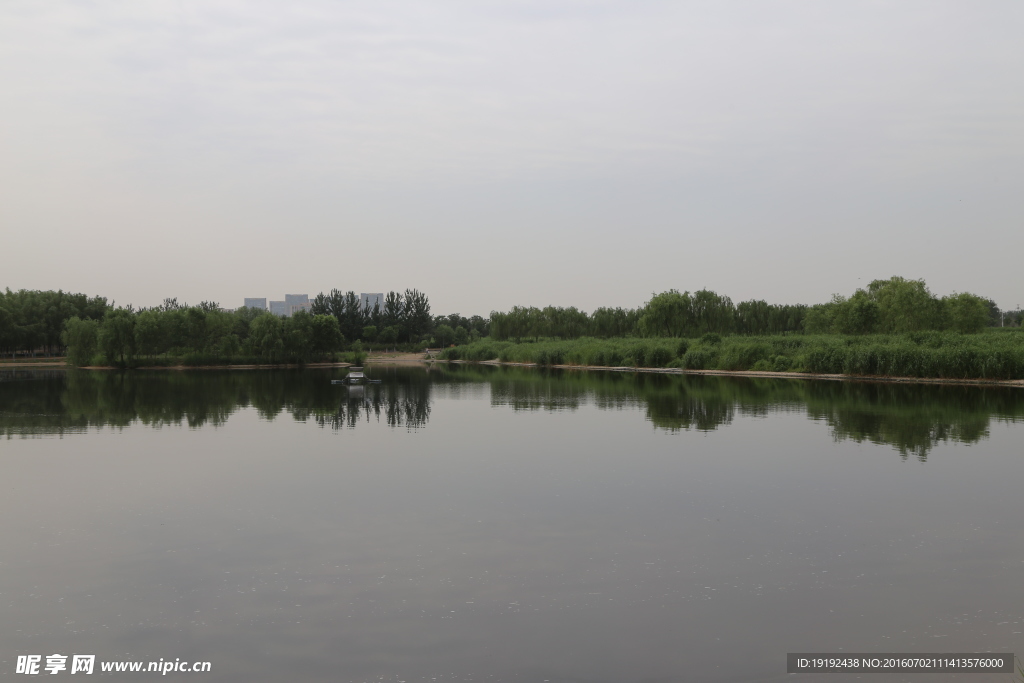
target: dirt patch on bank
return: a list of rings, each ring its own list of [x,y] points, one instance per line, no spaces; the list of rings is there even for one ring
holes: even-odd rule
[[[426,360],[426,354],[422,352],[375,352],[366,357],[366,362],[370,363],[375,362],[408,361],[422,361]]]

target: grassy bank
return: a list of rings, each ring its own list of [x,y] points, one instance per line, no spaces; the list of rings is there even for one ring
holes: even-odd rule
[[[520,362],[544,365],[586,365],[597,366],[670,367],[699,370],[743,370],[961,379],[1024,379],[1024,332],[994,330],[975,334],[960,334],[953,332],[920,332],[897,335],[795,335],[755,337],[708,334],[696,339],[641,339],[637,338],[553,340],[519,343],[484,340],[444,350],[442,358],[453,360]]]

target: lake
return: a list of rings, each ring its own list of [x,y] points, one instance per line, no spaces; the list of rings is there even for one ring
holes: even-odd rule
[[[101,372],[50,370],[0,371],[0,460],[3,470],[0,566],[0,672],[13,678],[19,656],[95,654],[97,663],[115,661],[211,662],[209,673],[168,673],[168,678],[200,681],[480,681],[595,682],[859,680],[854,674],[786,675],[786,652],[1024,652],[1024,390],[1011,388],[550,371],[479,366],[370,366],[366,373],[382,382],[355,388],[330,384],[344,369],[305,370]],[[1009,681],[1006,673],[947,675],[942,680]],[[918,680],[919,676],[877,674],[870,681]],[[113,679],[146,680],[158,674],[109,674]]]

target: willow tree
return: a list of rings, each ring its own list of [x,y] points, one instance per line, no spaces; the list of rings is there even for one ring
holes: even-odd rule
[[[85,366],[90,364],[98,348],[98,338],[99,322],[95,320],[83,320],[74,315],[65,322],[61,340],[67,348],[67,363],[79,367]]]
[[[98,338],[99,346],[109,363],[130,364],[136,353],[135,325],[136,317],[131,310],[124,308],[119,308],[114,310],[108,311],[100,325]]]
[[[641,334],[650,337],[682,337],[691,332],[696,325],[693,306],[693,301],[688,291],[681,293],[677,290],[673,289],[653,296],[644,306],[638,325]]]
[[[962,333],[974,333],[979,332],[988,324],[990,316],[988,305],[982,297],[964,292],[943,297],[941,301],[944,322],[949,328]]]
[[[940,309],[939,302],[929,290],[923,280],[908,280],[896,275],[887,280],[874,280],[869,285],[866,293],[878,303],[880,331],[890,333],[897,333],[936,329],[940,326]]]

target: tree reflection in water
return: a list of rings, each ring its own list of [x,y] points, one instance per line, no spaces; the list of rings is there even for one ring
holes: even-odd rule
[[[653,427],[673,432],[683,430],[710,431],[731,423],[736,415],[761,416],[781,412],[800,412],[828,424],[835,439],[892,445],[904,458],[912,455],[923,461],[937,444],[947,442],[975,443],[987,437],[992,420],[1016,422],[1024,418],[1024,391],[1011,387],[867,382],[605,372],[585,372],[516,368],[484,368],[465,366],[453,370],[453,375],[475,376],[492,384],[492,403],[520,410],[573,410],[589,402],[605,410],[631,405],[642,405]]]
[[[344,370],[133,371],[0,370],[0,433],[7,437],[70,434],[102,426],[122,428],[137,422],[153,428],[182,424],[192,428],[221,425],[238,409],[253,408],[267,421],[288,413],[294,420],[340,431],[376,421],[394,428],[418,429],[426,426],[431,414],[432,390],[451,398],[481,395],[473,388],[489,391],[491,404],[517,410],[572,411],[589,404],[603,410],[641,409],[655,429],[711,431],[732,423],[737,416],[763,416],[779,412],[799,412],[828,424],[835,439],[892,445],[904,458],[913,455],[924,461],[931,449],[943,442],[975,443],[987,437],[992,420],[1017,421],[1024,418],[1024,391],[1007,387],[823,381],[606,372],[584,372],[464,365],[431,367],[374,366],[370,374],[382,382],[361,387],[330,384],[330,380],[344,377]]]

